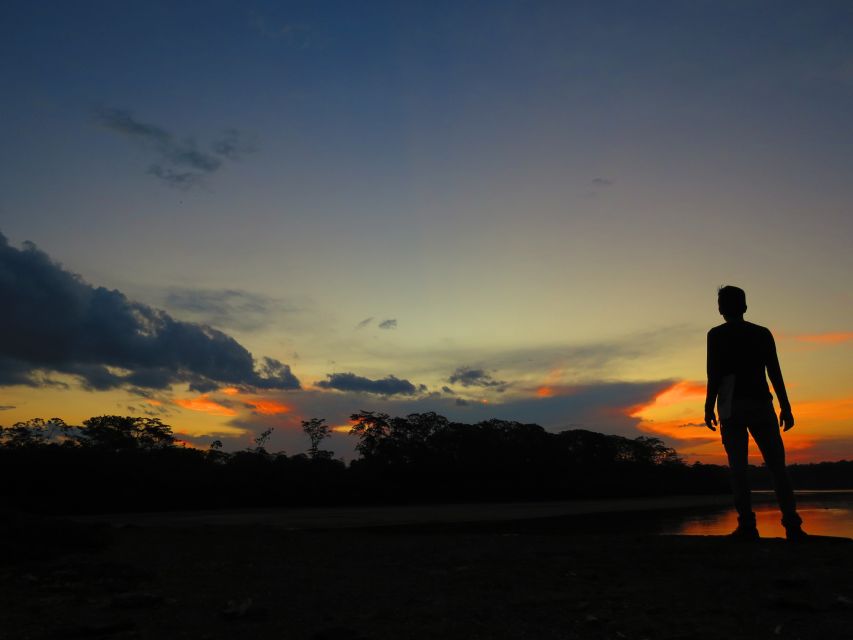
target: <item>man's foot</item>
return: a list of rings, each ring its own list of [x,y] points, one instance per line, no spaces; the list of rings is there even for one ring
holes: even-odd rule
[[[803,530],[799,524],[795,525],[786,527],[786,537],[787,541],[792,542],[802,542],[806,541],[810,536]]]
[[[739,524],[735,530],[731,533],[727,535],[729,539],[741,542],[748,542],[760,540],[760,536],[757,528],[753,523],[752,525],[746,524]]]
[[[782,523],[786,531],[786,539],[791,542],[803,542],[808,538],[808,534],[801,529],[802,519],[796,512],[783,514]]]

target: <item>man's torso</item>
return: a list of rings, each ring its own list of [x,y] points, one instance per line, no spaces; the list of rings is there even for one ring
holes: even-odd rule
[[[772,398],[766,378],[766,367],[774,349],[772,335],[767,328],[745,321],[726,323],[713,328],[710,333],[713,353],[719,374],[729,380],[732,387],[729,392],[733,406],[757,403],[765,403]]]

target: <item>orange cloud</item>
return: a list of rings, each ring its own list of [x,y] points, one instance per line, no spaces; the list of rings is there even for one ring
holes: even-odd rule
[[[184,408],[194,411],[208,413],[213,415],[230,416],[236,415],[235,411],[227,407],[212,400],[206,394],[195,398],[190,398],[176,399],[175,403]]]
[[[704,398],[706,391],[706,387],[705,383],[694,381],[688,381],[684,380],[675,383],[656,394],[650,401],[628,408],[627,415],[637,418],[640,417],[649,410],[653,408],[658,409],[665,408],[685,402],[693,402],[700,398]]]
[[[820,334],[805,334],[794,336],[793,339],[799,342],[822,345],[833,345],[853,341],[853,332],[829,332]]]
[[[625,412],[628,416],[639,420],[638,429],[645,432],[679,439],[706,443],[713,434],[704,425],[701,407],[706,391],[706,385],[698,381],[681,380],[663,389],[647,402],[627,408]]]
[[[256,399],[256,400],[247,401],[247,404],[253,407],[256,412],[263,415],[276,415],[291,412],[291,407],[273,400]]]
[[[559,384],[563,378],[564,369],[556,368],[550,371],[546,376],[541,386],[537,388],[535,392],[538,397],[545,398],[552,397],[556,395],[563,395],[565,390],[569,390],[572,388]]]
[[[174,434],[176,438],[176,444],[181,447],[199,450],[203,450],[205,448],[195,443],[194,443],[188,439],[182,439],[190,437],[190,434],[182,432],[175,432]]]
[[[237,387],[225,387],[218,390],[223,394],[231,396],[237,395],[241,392],[240,391]]]

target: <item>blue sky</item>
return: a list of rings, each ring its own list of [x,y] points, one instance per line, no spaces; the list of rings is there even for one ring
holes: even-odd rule
[[[481,370],[509,385],[458,387],[453,394],[488,406],[497,416],[544,421],[549,428],[578,423],[625,433],[656,433],[650,421],[628,416],[640,388],[651,408],[660,386],[702,380],[705,330],[717,321],[713,296],[720,283],[740,284],[748,291],[753,319],[780,334],[780,351],[803,402],[819,403],[810,442],[842,437],[846,424],[825,417],[850,397],[849,342],[809,342],[817,351],[800,350],[800,336],[846,336],[853,300],[849,283],[853,152],[853,8],[847,2],[207,2],[7,2],[0,13],[0,77],[6,90],[0,129],[6,152],[0,159],[0,230],[15,249],[30,240],[68,271],[182,322],[207,324],[227,334],[261,363],[266,355],[290,366],[304,390],[280,390],[274,401],[293,407],[289,418],[273,415],[283,433],[310,409],[338,422],[349,412],[391,399],[316,387],[330,375],[348,373],[376,382],[392,376],[428,390],[405,402],[456,411],[456,397],[434,397],[460,367]],[[2,421],[30,417],[34,410],[68,406],[81,417],[134,404],[128,385],[94,393],[70,378],[68,390],[27,385],[8,388]],[[178,385],[158,397],[173,419],[199,437],[216,426],[174,403],[194,392]],[[580,385],[604,385],[596,412],[565,402]],[[689,422],[689,409],[678,404],[655,419]],[[661,428],[656,432],[682,443],[682,431]],[[253,417],[218,416],[219,424]],[[558,390],[546,397],[534,393],[545,386]]]

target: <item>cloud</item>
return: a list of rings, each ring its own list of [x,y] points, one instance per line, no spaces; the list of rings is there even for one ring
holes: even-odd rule
[[[372,316],[362,320],[358,323],[357,324],[355,328],[356,330],[364,328],[370,324],[374,319],[374,317]]]
[[[47,376],[50,371],[77,377],[87,388],[100,390],[118,387],[165,389],[176,383],[188,383],[194,390],[207,391],[222,385],[238,385],[269,389],[297,389],[301,385],[288,366],[273,358],[263,358],[257,366],[251,353],[230,336],[209,326],[176,320],[165,311],[132,301],[119,291],[90,285],[79,276],[64,269],[31,243],[25,243],[22,249],[15,249],[0,233],[0,299],[5,310],[0,316],[0,385],[21,384],[35,386],[58,384]]]
[[[244,138],[240,131],[232,128],[226,130],[220,139],[214,141],[212,146],[214,153],[233,161],[239,161],[244,156],[257,150],[254,143]]]
[[[173,187],[187,189],[200,183],[203,177],[220,169],[224,158],[233,161],[254,150],[254,145],[245,140],[237,129],[227,129],[220,139],[214,141],[212,145],[213,153],[200,149],[193,138],[180,139],[162,127],[137,120],[129,110],[107,107],[103,107],[95,110],[95,118],[100,125],[137,143],[150,150],[156,158],[149,168],[147,173]]]
[[[220,328],[227,328],[246,331],[257,330],[272,323],[277,312],[295,312],[296,308],[268,296],[236,289],[215,289],[207,290],[176,288],[170,288],[164,299],[164,307],[196,321]]]
[[[261,399],[253,399],[244,403],[245,407],[252,409],[253,413],[264,415],[276,415],[289,413],[291,409],[289,406],[275,400]]]
[[[594,186],[599,187],[609,187],[613,185],[615,181],[602,177],[597,177],[592,179],[590,183]]]
[[[393,318],[389,318],[378,323],[378,329],[388,330],[397,328],[397,320]],[[355,329],[358,330],[362,329],[370,325],[376,319],[373,315],[362,320],[356,324]]]
[[[201,175],[193,172],[181,172],[166,168],[158,164],[153,164],[148,168],[147,173],[161,180],[172,187],[180,189],[188,189],[200,183],[201,179]]]
[[[427,390],[424,385],[416,386],[408,380],[400,379],[390,375],[382,379],[373,380],[351,373],[336,373],[327,375],[328,380],[318,381],[315,386],[325,389],[333,389],[341,391],[368,393],[386,396],[395,395],[410,395]]]
[[[0,405],[0,411],[7,410],[11,410],[16,408],[16,406],[12,405]]]
[[[192,398],[180,398],[175,400],[175,403],[184,408],[189,410],[223,416],[233,416],[237,414],[235,410],[207,397],[205,394]]]
[[[799,342],[820,345],[831,345],[842,344],[848,342],[853,341],[853,332],[829,332],[818,334],[805,334],[793,336],[793,339]]]
[[[455,371],[447,380],[452,384],[458,384],[464,387],[481,387],[485,388],[492,387],[496,387],[505,388],[508,384],[504,381],[496,380],[488,373],[483,370],[469,367],[458,367]]]

